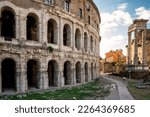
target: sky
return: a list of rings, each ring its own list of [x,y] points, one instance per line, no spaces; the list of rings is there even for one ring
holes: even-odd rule
[[[127,35],[128,27],[132,24],[134,19],[148,19],[150,20],[150,0],[94,0],[94,1],[98,8],[100,12],[101,18],[100,30],[100,34],[102,38],[100,45],[100,56],[103,58],[105,58],[105,53],[110,51],[111,50],[122,49],[125,55],[126,55],[126,47],[128,40]],[[148,23],[148,28],[150,28],[150,21]]]

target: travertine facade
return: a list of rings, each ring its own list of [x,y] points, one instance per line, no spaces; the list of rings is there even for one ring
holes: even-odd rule
[[[128,47],[127,45],[128,57],[127,62],[129,70],[128,68],[129,71],[130,69],[131,67],[131,70],[148,70],[148,65],[150,65],[150,56],[149,52],[150,48],[150,29],[147,29],[147,24],[148,20],[140,19],[136,19],[138,20],[134,20],[132,25],[129,27],[128,32]]]
[[[0,93],[3,93],[7,91],[12,90],[18,92],[25,92],[29,90],[37,89],[41,90],[46,89],[53,87],[62,87],[66,85],[74,85],[77,83],[81,83],[88,82],[98,77],[99,77],[99,46],[100,38],[99,33],[100,15],[98,10],[96,6],[92,0],[0,0]]]

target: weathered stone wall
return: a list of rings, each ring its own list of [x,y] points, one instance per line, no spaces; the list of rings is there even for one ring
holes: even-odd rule
[[[0,0],[0,17],[2,17],[5,10],[13,13],[15,18],[15,38],[6,37],[2,35],[0,37],[0,93],[5,92],[3,84],[4,78],[2,64],[4,60],[9,59],[13,60],[15,63],[15,67],[16,69],[14,74],[15,78],[15,86],[10,88],[18,92],[24,92],[35,88],[42,89],[46,89],[51,88],[50,84],[53,84],[58,87],[62,87],[66,85],[74,85],[79,82],[77,82],[77,78],[81,78],[80,83],[88,82],[95,78],[99,77],[99,44],[100,40],[99,33],[99,28],[95,28],[93,23],[89,24],[86,23],[84,15],[83,14],[83,19],[79,20],[75,16],[75,10],[72,10],[72,12],[66,12],[61,9],[63,8],[58,6],[63,4],[63,1],[57,0],[55,2],[55,6],[48,5],[44,5],[41,0]],[[28,20],[30,15],[36,22],[36,27],[37,35],[33,37],[38,39],[36,41],[27,39],[28,28],[27,25]],[[55,30],[53,30],[55,43],[48,43],[48,21],[51,19],[53,25]],[[64,34],[64,27],[66,24],[69,26],[68,30],[67,35],[71,35],[68,37],[70,40],[70,46],[63,46]],[[99,14],[92,0],[90,3],[92,9],[89,13],[93,14],[92,11],[95,12],[96,22],[99,27],[100,19]],[[77,49],[75,45],[76,29],[78,29],[81,33],[78,44],[80,44],[80,48]],[[32,82],[29,88],[29,78],[28,73],[31,72],[33,76],[32,80],[37,80]],[[71,84],[65,84],[66,74],[69,74],[68,82],[69,80]],[[80,0],[83,5],[79,6],[84,9],[86,0]],[[32,65],[28,65],[30,60],[35,61]],[[70,68],[65,71],[65,64],[68,60],[67,68]],[[87,33],[86,43],[85,44],[84,33]],[[79,74],[75,72],[79,71],[75,68],[77,67],[81,70]],[[50,68],[49,63],[51,60],[52,69],[48,70]],[[75,6],[72,5],[71,9],[76,9],[77,5]],[[0,26],[0,33],[3,25],[1,21]],[[52,76],[48,75],[48,71],[51,71]],[[91,36],[93,40],[92,47],[91,45],[91,41]],[[9,75],[5,74],[6,76],[10,77]],[[76,65],[78,62],[80,65]],[[28,68],[32,67],[32,70]],[[4,67],[9,67],[8,65]],[[93,22],[93,19],[90,20]],[[52,67],[53,65],[56,67]],[[70,72],[66,71],[69,70]]]

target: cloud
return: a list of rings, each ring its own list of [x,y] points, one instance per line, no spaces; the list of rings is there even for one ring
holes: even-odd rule
[[[136,14],[138,19],[150,19],[150,10],[145,9],[145,7],[140,7],[136,9],[135,10]]]
[[[127,45],[126,37],[120,34],[116,35],[115,35],[110,38],[106,38],[102,39],[101,44],[101,55],[104,59],[105,57],[105,53],[108,52],[113,49],[114,50],[118,49],[122,49],[125,55],[126,55],[126,50],[125,46]]]
[[[125,10],[127,8],[128,4],[129,3],[122,3],[124,4],[119,4],[118,9],[119,10]]]
[[[125,37],[124,36],[119,34],[120,35],[114,36],[112,37],[110,41],[115,44],[122,44],[122,43],[125,39]]]
[[[112,31],[116,31],[117,28],[121,26],[119,25],[123,26],[127,26],[131,24],[132,23],[132,19],[131,15],[127,12],[125,10],[127,7],[127,3],[123,3],[125,4],[120,4],[116,10],[115,10],[111,13],[101,13],[101,17],[102,21],[101,27],[102,31],[101,29],[101,34],[104,35],[104,34],[109,32]]]

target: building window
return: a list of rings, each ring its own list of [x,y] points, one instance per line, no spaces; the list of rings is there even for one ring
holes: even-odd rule
[[[64,5],[65,11],[69,12],[70,10],[70,4],[69,0],[65,0],[65,7]]]
[[[82,17],[82,9],[80,8],[79,11],[79,15],[81,19]]]
[[[44,3],[48,5],[53,5],[54,4],[54,0],[44,0]]]

